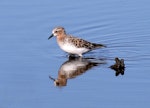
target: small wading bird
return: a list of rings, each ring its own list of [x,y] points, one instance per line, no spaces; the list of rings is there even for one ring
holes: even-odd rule
[[[87,41],[76,37],[74,37],[70,35],[66,34],[66,32],[64,28],[62,27],[57,27],[52,30],[52,35],[47,39],[53,38],[51,37],[56,36],[57,40],[57,42],[60,48],[71,55],[77,55],[81,57],[82,57],[82,54],[89,52],[89,51],[104,47],[106,47],[105,45],[93,43]]]

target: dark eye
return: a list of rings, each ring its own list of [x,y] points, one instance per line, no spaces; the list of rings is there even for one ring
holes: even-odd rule
[[[58,31],[55,31],[56,34]]]
[[[61,84],[58,82],[56,82],[56,85],[59,86]]]

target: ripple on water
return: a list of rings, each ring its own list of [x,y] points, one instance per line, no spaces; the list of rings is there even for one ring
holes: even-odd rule
[[[1,87],[0,92],[0,96],[1,106],[8,107],[18,106],[18,108],[22,107],[22,102],[25,107],[57,107],[55,108],[64,107],[108,107],[126,108],[124,107],[140,108],[149,106],[150,76],[149,72],[150,56],[149,45],[150,39],[150,11],[150,0],[91,0],[84,1],[66,0],[59,1],[49,0],[44,1],[28,0],[21,1],[17,0],[2,0],[1,5],[0,13],[1,22],[0,26],[1,34],[0,38],[1,58],[1,70],[0,83]],[[62,64],[69,60],[66,56],[67,54],[60,50],[56,43],[55,39],[48,41],[47,39],[51,32],[54,26],[64,26],[69,34],[88,40],[92,42],[106,44],[108,48],[99,49],[85,54],[85,57],[91,57],[100,59],[105,61],[104,68],[100,66],[97,68],[96,66],[84,74],[76,76],[76,78],[68,80],[68,85],[64,89],[56,90],[53,86],[48,77],[50,74],[56,78],[59,74],[59,70]],[[114,57],[124,58],[125,62],[125,75],[120,77],[114,77],[114,74],[110,68],[107,68],[114,63]],[[79,74],[84,69],[79,69]],[[67,64],[67,71],[70,67]]]

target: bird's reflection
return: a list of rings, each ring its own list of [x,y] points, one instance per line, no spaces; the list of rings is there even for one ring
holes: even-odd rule
[[[101,59],[89,58],[73,57],[69,57],[69,60],[63,63],[60,68],[58,72],[58,77],[56,79],[50,76],[49,77],[50,79],[54,81],[55,86],[60,86],[58,87],[66,86],[67,84],[67,80],[70,79],[71,79],[83,74],[84,73],[88,70],[92,68],[101,64],[105,64],[106,63],[105,60]]]

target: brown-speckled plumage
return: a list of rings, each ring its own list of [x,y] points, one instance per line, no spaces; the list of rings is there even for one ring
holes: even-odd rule
[[[90,50],[97,48],[104,47],[104,45],[100,44],[92,43],[79,38],[68,35],[67,36],[68,40],[67,38],[68,42],[72,43],[78,48],[88,48]],[[82,43],[82,44],[81,45],[81,43]]]

